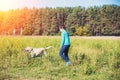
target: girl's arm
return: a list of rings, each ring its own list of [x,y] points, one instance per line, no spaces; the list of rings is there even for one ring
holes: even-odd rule
[[[61,44],[61,48],[63,46],[65,41],[65,37],[64,33],[62,33],[62,37]]]

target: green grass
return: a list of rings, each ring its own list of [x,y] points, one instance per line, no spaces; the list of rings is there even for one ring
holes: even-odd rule
[[[71,37],[71,45],[69,53],[69,56],[72,64],[69,66],[65,66],[65,62],[61,59],[59,55],[60,43],[60,37],[46,37],[48,36],[40,37],[35,37],[15,36],[17,37],[11,36],[1,36],[0,39],[0,80],[27,80],[25,79],[30,80],[119,80],[120,78],[120,40],[118,39],[88,39],[77,37]],[[26,46],[30,46],[38,48],[38,47],[42,47],[53,46],[52,48],[48,50],[48,56],[43,56],[41,59],[37,58],[32,58],[34,59],[29,58],[29,56],[24,53],[24,49]]]

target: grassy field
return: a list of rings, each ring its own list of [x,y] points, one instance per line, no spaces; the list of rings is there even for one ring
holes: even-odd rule
[[[65,62],[61,59],[59,55],[60,43],[60,37],[46,37],[48,36],[41,37],[37,37],[13,36],[0,36],[0,80],[120,80],[120,38],[105,38],[93,37],[71,37],[71,45],[69,53],[70,60],[72,64],[69,66],[65,66]],[[40,59],[41,58],[35,58],[31,59],[29,56],[24,53],[24,48],[27,46],[36,47],[36,48],[40,47],[44,47],[53,46],[52,48],[48,50],[48,56],[44,56]]]

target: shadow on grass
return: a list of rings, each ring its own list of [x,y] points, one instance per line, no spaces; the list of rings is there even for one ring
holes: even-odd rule
[[[13,77],[10,75],[6,73],[0,73],[0,80],[11,80],[12,78],[16,78],[14,77]]]

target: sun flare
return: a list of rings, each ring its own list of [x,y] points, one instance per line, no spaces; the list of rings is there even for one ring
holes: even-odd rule
[[[12,4],[13,0],[0,0],[0,11],[8,11],[11,7],[11,6],[15,4]]]

